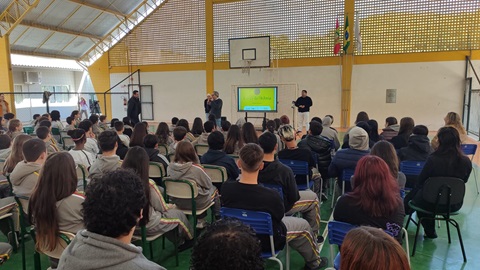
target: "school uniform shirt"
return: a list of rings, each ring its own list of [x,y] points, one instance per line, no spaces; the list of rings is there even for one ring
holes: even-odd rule
[[[58,215],[57,218],[58,222],[59,230],[69,232],[75,234],[80,230],[84,229],[83,215],[82,211],[83,207],[82,204],[86,198],[79,193],[76,192],[71,195],[56,202],[57,211]]]
[[[76,165],[80,164],[84,166],[85,166],[88,170],[95,161],[96,159],[96,156],[91,153],[84,150],[78,150],[72,149],[68,152],[73,158]]]
[[[107,156],[99,155],[96,160],[91,166],[89,170],[90,177],[91,179],[100,178],[106,173],[110,172],[115,170],[121,166],[120,159],[120,157],[116,155],[111,156]]]
[[[12,183],[13,188],[13,192],[17,195],[30,197],[30,196],[38,181],[38,173],[43,165],[33,162],[29,162],[21,161],[16,165],[14,169],[10,175],[10,179]]]
[[[93,154],[93,155],[97,155],[99,152],[99,148],[96,139],[91,138],[87,138],[87,140],[84,146],[84,150],[89,152]]]
[[[129,147],[130,142],[130,138],[127,135],[123,134],[118,134],[119,137],[121,141],[125,146]]]

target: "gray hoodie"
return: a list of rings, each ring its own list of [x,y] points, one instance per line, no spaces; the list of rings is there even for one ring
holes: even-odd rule
[[[58,265],[58,270],[88,270],[92,269],[117,270],[143,269],[154,270],[164,270],[164,268],[155,263],[148,260],[142,253],[142,249],[131,244],[126,244],[114,238],[108,237],[87,231],[88,230],[81,230],[63,252]]]
[[[120,157],[116,155],[111,156],[107,156],[99,155],[96,160],[91,166],[89,170],[90,175],[91,179],[97,178],[101,178],[104,174],[112,171],[115,170],[121,166],[120,159]]]
[[[200,166],[196,165],[191,162],[186,163],[172,163],[168,166],[167,171],[169,178],[181,180],[189,180],[197,184],[199,194],[196,199],[197,208],[203,208],[207,206],[211,203],[212,199],[211,200],[212,195],[216,190],[212,183],[210,178]],[[191,199],[178,199],[172,198],[173,202],[180,208],[187,209],[191,208]]]
[[[10,154],[11,152],[11,148],[7,148],[5,149],[1,149],[0,152],[0,159],[6,160]]]
[[[10,179],[12,183],[13,187],[13,192],[17,195],[30,197],[31,194],[37,183],[38,179],[38,173],[43,165],[37,163],[21,161],[16,165],[14,169],[10,175]]]
[[[208,145],[208,136],[212,133],[208,133],[204,132],[191,144],[195,145],[199,144],[200,145]]]

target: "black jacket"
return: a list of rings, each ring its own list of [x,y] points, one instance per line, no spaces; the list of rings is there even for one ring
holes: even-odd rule
[[[212,100],[210,103],[211,111],[210,109],[210,114],[213,114],[217,120],[221,118],[221,111],[223,106],[223,102],[221,99],[217,98],[216,100]]]
[[[131,97],[128,102],[127,112],[127,116],[131,119],[132,123],[135,124],[139,122],[139,115],[141,112],[141,103],[139,99],[134,97]]]
[[[423,135],[414,135],[409,137],[408,146],[402,148],[398,150],[398,156],[400,161],[408,160],[413,161],[425,161],[432,152],[433,151],[431,147],[430,142],[427,136]]]
[[[157,149],[152,148],[148,148],[144,147],[145,151],[146,151],[148,156],[149,156],[149,160],[153,162],[157,162],[163,164],[163,165],[166,171],[168,164],[166,161],[166,160],[159,156],[159,150]]]
[[[225,167],[228,176],[228,180],[235,180],[238,178],[240,171],[233,158],[229,156],[224,152],[221,150],[213,150],[209,149],[204,155],[202,155],[200,160],[201,164],[207,164],[220,166]]]
[[[264,162],[264,168],[259,172],[258,179],[259,184],[273,184],[281,186],[283,190],[283,196],[285,211],[286,212],[290,211],[293,206],[300,198],[299,192],[296,183],[295,177],[291,169],[277,160],[271,162]]]
[[[392,138],[390,142],[392,143],[395,149],[400,149],[404,147],[408,146],[408,143],[410,135],[404,134],[398,134],[398,135]]]
[[[320,136],[316,136],[308,135],[298,143],[298,148],[304,148],[308,149],[313,153],[315,153],[317,158],[316,163],[317,161],[319,171],[321,174],[323,179],[328,179],[328,168],[332,160],[331,155],[331,142],[327,138]]]

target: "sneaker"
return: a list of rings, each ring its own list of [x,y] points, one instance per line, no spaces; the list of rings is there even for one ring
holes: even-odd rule
[[[437,232],[432,232],[434,233],[425,233],[424,238],[427,239],[435,239],[439,236],[435,233]]]
[[[208,222],[207,224],[206,220],[202,219],[200,220],[198,220],[196,227],[198,229],[202,229],[207,227],[208,226]]]
[[[178,251],[181,252],[190,248],[193,247],[194,243],[194,240],[192,239],[190,240],[184,240],[186,241],[182,244],[178,246]]]
[[[324,237],[320,235],[317,237],[317,244],[320,244],[324,242]]]
[[[327,266],[328,264],[328,259],[325,257],[320,257],[321,261],[320,263],[317,267],[311,268],[309,266],[305,265],[304,270],[318,270],[323,268]]]

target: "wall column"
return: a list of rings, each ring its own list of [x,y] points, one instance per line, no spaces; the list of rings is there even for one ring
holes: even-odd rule
[[[112,112],[111,95],[109,94],[106,95],[106,102],[105,104],[104,92],[111,88],[110,81],[109,58],[109,53],[107,52],[94,62],[94,63],[88,67],[88,71],[95,91],[97,96],[98,101],[101,108],[102,114],[110,117],[112,116]]]
[[[353,68],[353,64],[354,32],[354,16],[355,12],[354,5],[354,0],[346,0],[345,3],[344,13],[345,13],[345,26],[347,17],[349,25],[347,29],[350,36],[350,45],[347,50],[342,57],[342,82],[341,105],[341,127],[345,128],[350,126],[351,106],[351,85]]]
[[[214,90],[214,35],[213,30],[214,32],[213,19],[213,0],[205,0],[205,14],[206,22],[205,20],[206,32],[206,68],[205,66],[206,72],[206,92],[211,94]]]
[[[14,86],[12,69],[11,62],[10,48],[9,39],[9,35],[5,35],[2,37],[0,37],[0,92],[14,92]],[[15,114],[16,114],[15,106],[15,102],[14,95],[5,95],[5,100],[9,103],[10,111]]]

